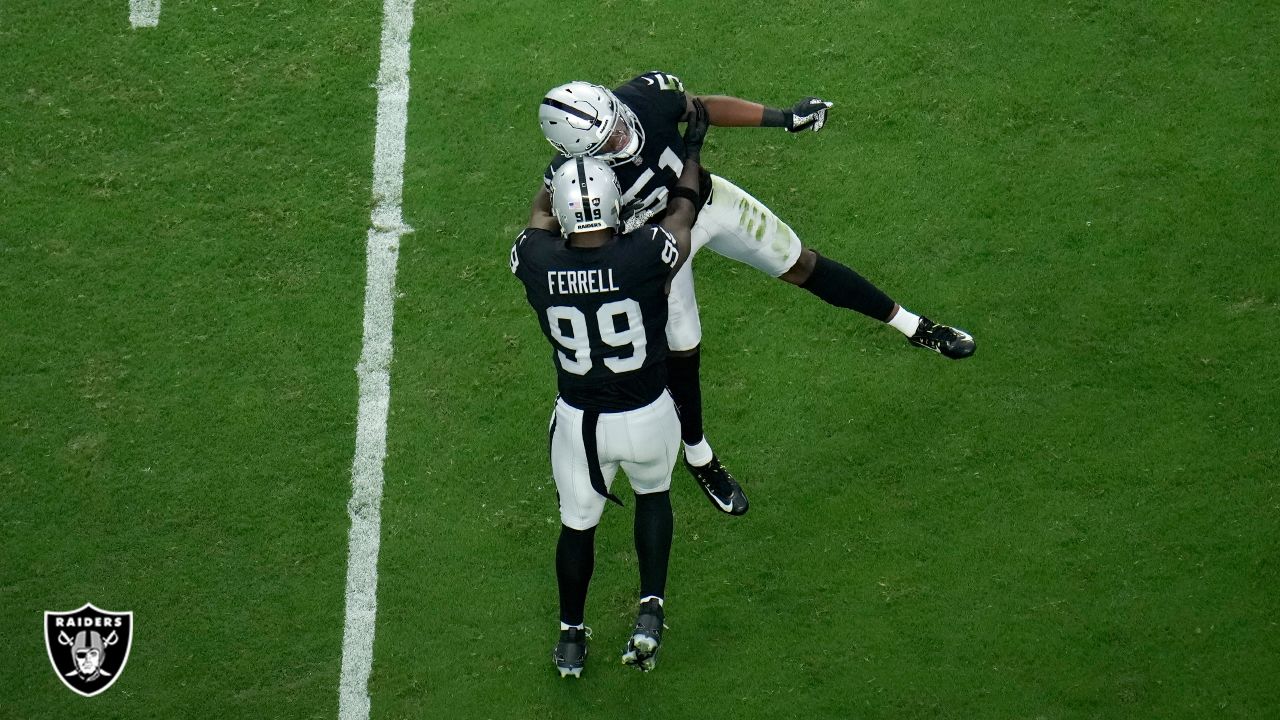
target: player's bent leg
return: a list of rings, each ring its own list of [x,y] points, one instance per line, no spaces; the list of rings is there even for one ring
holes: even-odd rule
[[[747,506],[746,496],[737,482],[720,464],[705,437],[700,380],[700,348],[701,330],[690,264],[686,264],[673,281],[668,301],[669,315],[667,330],[669,352],[667,361],[668,387],[679,413],[680,437],[684,444],[686,464],[700,486],[719,510],[734,515],[745,513]],[[707,232],[703,231],[694,233],[705,238]]]
[[[831,305],[855,311],[881,322],[888,323],[893,315],[897,306],[894,300],[860,274],[843,264],[823,256],[812,250],[805,248],[796,267],[783,274],[782,278],[799,286]]]
[[[693,281],[691,263],[687,262],[673,279],[668,299],[668,319],[666,330],[669,351],[667,361],[668,385],[680,411],[681,436],[691,446],[703,441],[704,431],[702,421],[701,395],[698,372],[700,353],[701,327]]]
[[[818,257],[817,253],[807,248],[802,247],[801,252],[795,263],[778,278],[784,281],[797,286],[803,286],[808,280],[816,268]]]
[[[667,361],[667,384],[679,414],[678,421],[681,439],[685,445],[687,454],[691,456],[704,456],[698,461],[705,464],[712,452],[705,439],[700,381],[700,348],[696,347],[692,350],[669,353]]]
[[[700,383],[700,353],[670,354],[667,361],[668,386],[679,412],[679,425],[685,453],[685,465],[714,506],[722,512],[736,516],[745,514],[749,507],[749,502],[739,483],[726,469],[712,450],[704,435]]]
[[[668,300],[668,318],[665,330],[670,351],[677,353],[695,351],[700,343],[702,334],[691,261],[687,261],[672,279]]]
[[[666,330],[669,349],[667,362],[668,386],[678,412],[681,439],[684,445],[686,465],[703,490],[718,509],[730,514],[746,513],[746,497],[739,484],[720,464],[705,437],[700,379],[700,350],[701,330],[690,262],[686,264],[673,280],[668,300],[669,315]],[[708,236],[706,229],[695,227],[694,236],[705,241]]]
[[[741,515],[747,511],[748,503],[744,492],[738,482],[723,466],[705,438],[703,427],[700,381],[700,353],[695,352],[669,355],[667,363],[668,386],[679,412],[679,426],[685,454],[685,465],[704,492],[718,509],[730,515]]]
[[[794,268],[783,275],[782,279],[797,284],[830,304],[855,311],[887,324],[903,333],[911,344],[933,350],[951,359],[961,359],[971,356],[976,349],[976,343],[970,334],[960,329],[936,323],[910,312],[894,301],[880,289],[850,268],[806,248]]]
[[[921,323],[919,317],[902,308],[880,289],[850,268],[804,247],[795,233],[762,203],[725,179],[713,175],[713,194],[700,212],[695,230],[700,229],[708,234],[707,247],[718,253],[752,266],[766,273],[803,288],[830,304],[857,312],[890,325],[908,337],[912,344],[934,350],[949,358],[958,359],[970,356],[976,348],[972,336],[962,330],[943,325]]]
[[[778,277],[794,266],[801,253],[802,245],[796,233],[767,207],[745,191],[721,177],[712,174],[712,195],[700,211],[693,231],[707,233],[707,247],[716,253],[751,266],[773,277]]]

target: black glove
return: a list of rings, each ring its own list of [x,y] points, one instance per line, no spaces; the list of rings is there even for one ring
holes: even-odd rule
[[[816,132],[822,129],[825,124],[828,109],[832,107],[833,103],[822,100],[816,97],[806,97],[795,104],[791,110],[790,124],[785,128],[789,132],[794,133],[809,130]]]
[[[687,126],[683,139],[687,155],[695,155],[700,151],[706,136],[709,126],[707,111],[703,102],[696,98],[692,100],[693,112],[687,118]]]

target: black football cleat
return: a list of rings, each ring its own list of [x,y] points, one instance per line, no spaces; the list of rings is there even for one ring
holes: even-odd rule
[[[553,661],[562,678],[571,676],[580,679],[588,654],[587,640],[591,635],[590,628],[571,628],[560,632],[560,639],[553,651]]]
[[[657,653],[661,643],[661,637],[664,626],[664,612],[661,604],[655,599],[651,599],[641,604],[633,632],[622,655],[622,663],[646,672],[653,670],[656,665]]]
[[[973,355],[976,349],[976,344],[974,338],[966,332],[957,328],[935,323],[922,316],[919,321],[916,332],[908,340],[910,344],[932,350],[950,359],[963,359]]]
[[[694,466],[685,459],[686,466],[710,500],[722,512],[736,516],[744,515],[749,510],[749,502],[740,485],[714,455],[709,463],[701,466]]]

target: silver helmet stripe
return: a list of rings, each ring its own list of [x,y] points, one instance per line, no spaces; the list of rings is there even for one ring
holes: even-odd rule
[[[579,188],[583,210],[582,211],[582,218],[583,222],[590,222],[592,219],[588,192],[587,175],[585,167],[585,163],[582,157],[575,158],[579,182]]]

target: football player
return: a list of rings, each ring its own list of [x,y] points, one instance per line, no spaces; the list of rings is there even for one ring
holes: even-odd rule
[[[608,499],[622,503],[610,490],[618,468],[624,470],[635,493],[634,538],[640,573],[640,610],[622,661],[646,671],[654,667],[663,629],[665,588],[673,529],[669,489],[680,442],[679,420],[666,381],[668,295],[671,281],[689,255],[698,197],[700,147],[707,128],[705,108],[694,102],[694,113],[682,142],[681,175],[669,191],[661,224],[622,229],[621,191],[616,176],[605,162],[582,154],[560,165],[550,177],[550,206],[554,221],[535,212],[511,250],[511,270],[524,284],[526,295],[550,344],[559,393],[550,426],[550,452],[562,523],[555,555],[562,629],[552,657],[561,677],[580,677],[586,660],[588,631],[584,623],[586,595],[594,566],[594,534]]]
[[[559,153],[546,170],[543,187],[534,198],[533,215],[553,222],[549,192],[553,172],[570,158],[590,155],[609,162],[622,187],[624,230],[662,219],[669,205],[669,194],[682,172],[683,145],[678,125],[691,113],[695,99],[704,103],[711,125],[737,127],[780,127],[791,133],[822,130],[832,103],[808,96],[786,111],[728,96],[693,96],[674,75],[652,70],[612,90],[585,82],[571,82],[549,90],[538,108],[542,132]],[[857,272],[804,246],[796,234],[767,207],[726,179],[702,171],[698,188],[700,210],[691,234],[693,254],[704,247],[804,289],[832,305],[856,311],[899,330],[912,343],[956,360],[972,355],[976,344],[970,334],[909,312]],[[749,505],[739,485],[721,464],[704,437],[699,376],[701,331],[690,262],[685,265],[673,282],[667,330],[669,387],[679,410],[686,465],[717,508],[732,515],[745,513]]]

